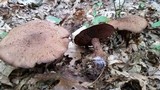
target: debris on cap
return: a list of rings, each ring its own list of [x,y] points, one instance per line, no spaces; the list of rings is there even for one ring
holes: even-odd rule
[[[128,16],[114,20],[109,21],[108,24],[112,25],[115,29],[121,30],[125,30],[130,31],[136,33],[138,33],[142,31],[147,27],[148,23],[146,20],[147,19],[142,18],[142,17],[134,15],[130,15]]]
[[[57,26],[52,23],[48,21],[42,20],[33,20],[23,25],[13,28],[9,33],[0,43],[0,59],[16,67],[29,68],[34,67],[36,63],[38,64],[50,62],[63,56],[64,52],[68,49],[67,48],[69,42],[69,40],[68,38],[69,34],[67,30],[59,26]]]

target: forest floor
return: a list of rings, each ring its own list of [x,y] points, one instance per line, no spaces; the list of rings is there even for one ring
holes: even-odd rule
[[[67,52],[64,55],[61,62],[57,63],[44,64],[38,65],[33,68],[27,69],[20,68],[16,69],[0,60],[0,90],[160,90],[160,1],[156,0],[8,0],[0,0],[0,36],[1,40],[7,35],[12,28],[16,27],[34,19],[49,20],[53,21],[54,23],[63,27],[67,29],[71,34],[75,31],[84,27],[88,27],[103,22],[107,23],[110,20],[117,18],[123,17],[129,15],[138,15],[146,19],[148,23],[147,29],[140,33],[140,36],[135,40],[130,39],[130,44],[126,48],[123,42],[125,42],[122,38],[117,36],[112,38],[109,43],[102,44],[104,50],[107,54],[107,64],[104,68],[100,69],[95,68],[90,57],[94,49],[91,47],[87,49],[76,46],[72,41],[69,44]]]

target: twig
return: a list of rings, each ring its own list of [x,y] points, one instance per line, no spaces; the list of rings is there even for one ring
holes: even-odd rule
[[[99,80],[103,73],[105,69],[105,67],[103,67],[100,74],[99,75],[96,79],[97,80],[95,80],[90,84],[93,85],[94,84]]]
[[[122,12],[123,5],[124,7],[125,0],[124,0],[120,8],[119,7],[118,17],[120,17],[120,13]],[[119,3],[120,3],[120,2],[119,1]]]
[[[116,13],[117,8],[116,10],[115,0],[113,0],[114,7],[115,13],[115,17],[117,20],[117,14],[116,16],[117,11]]]
[[[119,16],[120,18],[120,14],[122,11],[123,5],[124,7],[125,0],[123,2],[121,6],[120,4],[120,0],[119,1],[119,9],[117,9],[115,4],[115,0],[113,0],[114,7],[115,11],[115,18],[116,20]],[[117,17],[117,15],[118,15],[118,16]]]

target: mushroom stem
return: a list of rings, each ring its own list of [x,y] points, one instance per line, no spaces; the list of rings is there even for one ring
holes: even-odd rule
[[[92,44],[94,48],[94,51],[93,58],[94,56],[93,61],[98,69],[101,69],[105,67],[106,66],[105,57],[105,53],[102,49],[102,47],[98,38],[93,38],[92,40]]]
[[[93,38],[92,40],[92,44],[94,48],[94,55],[97,56],[104,57],[105,54],[103,50],[102,51],[102,47],[98,38]]]

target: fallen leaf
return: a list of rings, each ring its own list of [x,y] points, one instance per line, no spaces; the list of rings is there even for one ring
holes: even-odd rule
[[[80,84],[75,81],[71,80],[67,78],[61,78],[59,84],[58,82],[58,86],[57,84],[54,88],[54,90],[73,90],[71,89],[76,90],[88,90],[86,89],[85,89],[78,85]]]
[[[118,55],[110,55],[108,58],[108,65],[111,65],[119,63],[125,63],[123,61],[119,59]]]
[[[82,9],[76,9],[78,10],[74,13],[74,17],[72,17],[76,20],[82,21],[85,15],[85,11]]]
[[[69,72],[71,71],[65,70],[61,76],[60,80],[58,84],[54,86],[53,90],[90,90],[84,87],[82,87],[84,86],[80,84],[83,83],[85,81],[83,77],[75,76],[71,74],[73,73]]]
[[[29,81],[31,77],[29,76],[20,81],[20,83],[16,86],[15,90],[23,90],[23,86]]]
[[[95,25],[96,25],[102,22],[105,23],[106,23],[110,20],[105,16],[97,16],[92,20],[92,24]]]
[[[3,39],[8,33],[4,31],[0,31],[0,38]]]
[[[160,27],[160,21],[158,21],[152,24],[151,25],[152,28],[156,28]]]
[[[4,63],[4,62],[0,60],[0,69],[1,67],[0,72],[0,82],[7,85],[12,86],[12,84],[9,79],[8,77],[15,68],[11,66]]]
[[[70,66],[74,66],[75,65],[75,61],[79,60],[80,58],[81,60],[81,53],[85,51],[80,47],[79,47],[72,42],[70,42],[68,46],[68,50],[63,54],[66,55],[67,55],[72,58],[71,63],[70,61]]]
[[[154,8],[159,12],[160,12],[160,6],[158,2],[156,1],[151,1],[151,4],[150,5]]]
[[[153,79],[156,79],[160,80],[160,70],[156,71],[152,76],[148,76]]]
[[[140,85],[139,81],[136,79],[131,79],[131,80],[122,85],[121,90],[141,90],[142,88]]]
[[[140,2],[139,7],[139,9],[143,10],[145,7],[145,3],[144,2]]]
[[[98,12],[95,10],[94,9],[92,13],[94,17],[97,16]]]
[[[105,16],[109,18],[111,18],[115,15],[115,11],[105,11],[105,8],[103,11],[103,9],[99,11],[100,15]],[[121,11],[121,13],[122,13],[122,12]],[[124,13],[124,12],[123,11],[123,13]]]
[[[39,5],[44,1],[42,0],[17,0],[17,2],[24,5],[28,5],[32,4]]]
[[[50,15],[46,17],[46,21],[47,20],[56,24],[58,24],[63,20],[53,16],[50,16]]]
[[[0,17],[0,30],[4,31],[9,32],[9,30],[11,30],[10,26],[4,22],[2,17]]]
[[[60,74],[52,72],[50,73],[37,74],[33,75],[34,74],[29,75],[26,77],[22,78],[22,81],[21,79],[19,83],[16,87],[16,90],[23,90],[27,88],[27,90],[32,90],[45,89],[43,88],[48,89],[49,89],[53,88],[54,84],[56,81],[57,80],[59,80],[60,76]]]
[[[0,3],[7,2],[9,0],[0,0]]]
[[[134,73],[130,73],[130,77],[133,79],[135,79],[139,80],[140,84],[142,88],[142,90],[146,90],[147,88],[148,82],[148,80],[149,82],[148,77],[145,76],[140,74]]]
[[[7,6],[8,0],[0,0],[0,6]]]
[[[140,73],[141,71],[141,66],[139,65],[135,65],[131,68],[133,69],[131,69],[127,72],[134,73]]]
[[[0,9],[0,14],[3,17],[4,20],[10,18],[11,17],[11,11],[8,8],[4,7],[4,8],[1,7]],[[0,5],[1,6],[1,5]]]
[[[117,9],[121,9],[119,8],[122,7],[122,6],[125,1],[126,0],[115,0],[112,2],[114,2]]]
[[[100,7],[103,6],[103,2],[99,2],[96,4]]]
[[[160,41],[158,41],[154,42],[151,46],[151,49],[153,49],[160,52]]]

